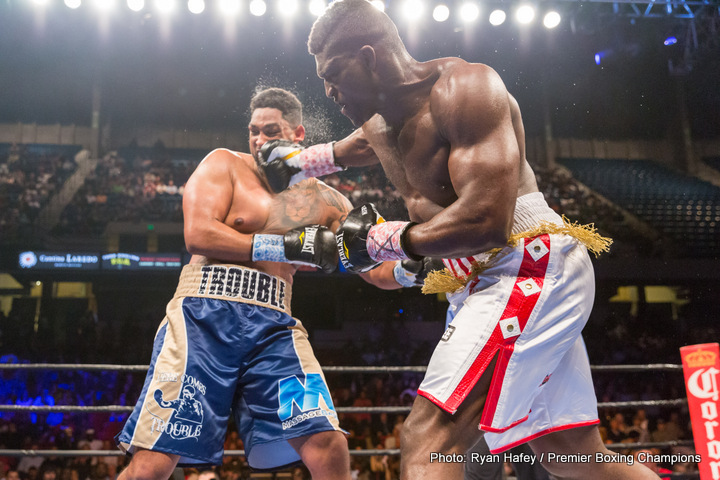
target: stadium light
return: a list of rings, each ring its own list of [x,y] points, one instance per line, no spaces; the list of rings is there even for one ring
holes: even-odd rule
[[[546,28],[551,29],[555,28],[559,25],[561,21],[561,17],[559,13],[555,11],[550,11],[544,16],[543,23]]]
[[[433,19],[438,22],[442,22],[446,21],[449,17],[450,12],[448,7],[444,4],[440,4],[435,7],[433,11]]]
[[[277,7],[280,13],[284,16],[288,16],[293,15],[297,12],[298,8],[298,0],[278,0]]]
[[[64,0],[64,3],[68,8],[75,9],[79,8],[81,5],[81,0]]]
[[[473,2],[466,2],[461,6],[460,11],[460,19],[464,22],[471,22],[476,21],[479,16],[480,11],[478,6]]]
[[[320,16],[324,12],[327,7],[326,0],[311,0],[309,4],[309,11],[315,16]]]
[[[220,10],[223,15],[232,16],[237,15],[240,10],[240,0],[220,0],[219,7]]]
[[[255,16],[261,16],[265,14],[267,10],[267,3],[263,0],[252,0],[249,5],[249,9],[251,14]]]
[[[522,5],[517,9],[516,14],[516,19],[519,23],[524,24],[528,24],[532,22],[535,16],[535,11],[533,7],[529,5]]]
[[[424,8],[424,6],[421,0],[405,0],[402,6],[402,13],[406,20],[412,21],[419,20],[422,15]]]
[[[154,3],[156,9],[160,12],[164,14],[168,14],[174,11],[176,7],[175,0],[155,0]]]
[[[191,13],[195,14],[199,14],[203,12],[205,9],[205,4],[204,0],[188,0],[188,9]]]
[[[115,4],[116,3],[112,0],[94,0],[93,5],[99,10],[104,11],[108,11],[114,8]]]
[[[383,0],[372,0],[371,3],[374,7],[383,12],[385,11],[385,4]]]
[[[505,22],[506,18],[506,14],[505,11],[497,9],[492,12],[491,13],[489,17],[489,21],[493,26],[497,26],[501,25]]]

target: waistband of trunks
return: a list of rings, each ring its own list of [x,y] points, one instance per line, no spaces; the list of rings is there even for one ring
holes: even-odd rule
[[[544,222],[559,225],[563,225],[563,221],[561,216],[548,206],[543,194],[540,192],[534,192],[517,198],[516,201],[512,231],[513,235],[532,230]]]
[[[536,192],[517,197],[511,235],[508,240],[507,247],[514,248],[526,239],[545,234],[558,234],[571,236],[596,256],[609,250],[612,239],[600,235],[593,224],[581,225],[562,217],[549,207],[542,193]],[[450,293],[461,289],[493,264],[498,257],[512,250],[502,247],[468,257],[447,259],[443,259],[446,269],[430,272],[423,285],[422,292],[428,294],[445,292]]]
[[[258,270],[237,265],[225,264],[199,265],[191,264],[183,267],[175,296],[180,297],[193,297],[210,298],[251,304],[266,307],[291,315],[291,287],[286,281],[276,276],[265,273]]]

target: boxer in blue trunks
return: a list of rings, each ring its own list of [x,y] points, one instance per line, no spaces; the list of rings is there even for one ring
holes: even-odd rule
[[[291,290],[294,273],[300,265],[311,265],[330,273],[339,263],[333,234],[342,216],[352,209],[350,202],[338,192],[312,177],[279,194],[272,193],[254,157],[267,140],[303,141],[305,131],[302,122],[302,105],[292,93],[279,89],[266,89],[253,96],[249,129],[250,155],[223,149],[214,150],[199,165],[186,184],[183,203],[185,241],[192,258],[183,269],[175,295],[168,305],[165,317],[156,334],[151,363],[140,398],[116,441],[133,458],[119,478],[167,479],[177,465],[221,464],[226,430],[231,412],[235,417],[251,469],[275,470],[303,461],[315,480],[350,479],[348,448],[324,378],[301,323],[291,316]],[[395,261],[365,275],[366,280],[382,288],[399,288],[394,278]]]

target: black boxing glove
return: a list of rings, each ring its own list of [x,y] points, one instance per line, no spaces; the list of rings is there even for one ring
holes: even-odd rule
[[[285,140],[273,140],[264,144],[258,152],[258,164],[265,174],[272,190],[277,193],[305,179],[327,175],[345,169],[335,163],[332,143],[315,145],[307,148]]]
[[[262,234],[254,234],[251,255],[252,261],[271,261],[313,266],[321,269],[326,273],[332,273],[338,266],[338,255],[334,234],[326,227],[319,225],[310,225],[289,230],[285,235]]]
[[[336,233],[337,248],[340,262],[345,270],[354,273],[364,273],[379,265],[381,262],[373,260],[370,256],[367,249],[367,238],[370,228],[385,221],[371,202],[352,209],[341,223]]]
[[[404,287],[410,287],[423,286],[425,280],[430,272],[437,270],[443,270],[445,267],[441,258],[433,257],[425,257],[420,260],[414,260],[408,259],[397,262],[393,270],[393,274],[396,282]]]
[[[387,222],[379,213],[373,203],[367,203],[352,210],[342,222],[336,234],[339,255],[340,261],[345,269],[353,273],[364,273],[385,261],[400,260],[411,258],[419,261],[422,257],[412,255],[403,249],[403,239],[407,231],[414,223],[397,221]]]

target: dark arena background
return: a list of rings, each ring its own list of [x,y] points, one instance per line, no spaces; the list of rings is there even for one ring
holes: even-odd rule
[[[200,160],[217,146],[247,151],[248,100],[257,87],[276,86],[292,89],[304,103],[309,145],[341,138],[353,130],[325,96],[305,43],[314,19],[306,0],[189,0],[0,0],[0,479],[9,468],[30,480],[113,478],[126,462],[112,442],[140,392],[155,331],[173,294],[181,266],[189,259],[182,236],[182,186]],[[680,346],[717,342],[720,301],[720,9],[718,1],[485,1],[465,4],[451,0],[445,12],[435,0],[390,0],[383,6],[396,23],[411,54],[421,61],[449,55],[493,66],[521,106],[526,128],[528,157],[550,206],[575,221],[595,224],[600,233],[615,239],[610,252],[593,259],[597,282],[596,304],[584,334],[594,374],[604,437],[613,450],[629,455],[643,447],[681,459],[695,451],[679,352]],[[447,300],[412,289],[381,291],[348,274],[301,271],[295,279],[292,314],[303,321],[327,377],[349,439],[358,478],[398,478],[397,436],[429,357],[444,328]],[[388,220],[408,215],[381,169],[353,169],[325,179],[357,204],[373,200]],[[273,477],[248,471],[233,425],[225,445],[228,456],[216,472],[221,479]],[[667,460],[654,466],[674,478],[699,478],[694,462]],[[276,473],[274,478],[303,478],[303,469]],[[197,471],[178,469],[176,478],[193,478]]]

